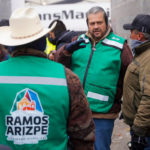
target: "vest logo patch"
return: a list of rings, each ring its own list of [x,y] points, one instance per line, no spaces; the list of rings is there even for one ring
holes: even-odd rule
[[[7,115],[5,119],[6,121],[6,125],[7,127],[5,135],[7,136],[7,140],[10,141],[14,141],[14,144],[20,145],[25,144],[36,144],[41,140],[47,140],[48,130],[49,120],[49,116],[45,115],[37,93],[27,88],[18,93],[17,94],[11,110],[11,112],[10,110],[11,115]]]
[[[120,41],[119,40],[121,39],[113,37],[112,39]]]

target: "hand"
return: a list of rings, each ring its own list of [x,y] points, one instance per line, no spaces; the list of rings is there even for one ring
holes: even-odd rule
[[[81,48],[85,48],[87,46],[85,45],[80,45],[80,44],[85,42],[85,40],[78,40],[80,41],[75,41],[65,46],[65,50],[70,53],[72,53],[77,50]]]
[[[132,136],[131,134],[131,142],[128,143],[128,146],[130,150],[144,150],[147,146],[148,148],[148,143],[145,137],[140,137],[136,135],[132,129],[131,127]]]
[[[54,59],[54,55],[56,52],[56,50],[52,50],[49,55],[48,58],[53,61]]]

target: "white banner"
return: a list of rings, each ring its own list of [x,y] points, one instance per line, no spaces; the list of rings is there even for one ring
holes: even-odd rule
[[[91,7],[95,6],[99,6],[103,8],[106,12],[108,16],[110,22],[111,18],[109,17],[111,16],[110,12],[111,12],[110,8],[110,3],[94,3],[92,4],[66,4],[58,5],[40,6],[34,6],[34,7],[37,11],[39,14],[42,24],[44,28],[48,28],[49,25],[53,20],[58,19],[62,20],[66,26],[68,30],[81,31],[87,31],[86,17],[86,13]]]

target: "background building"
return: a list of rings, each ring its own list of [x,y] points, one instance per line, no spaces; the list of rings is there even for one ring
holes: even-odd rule
[[[111,5],[110,4],[110,0],[25,0],[25,6],[32,6],[38,11],[43,27],[47,28],[52,21],[56,19],[58,19],[62,20],[65,24],[67,28],[67,29],[76,31],[77,32],[80,34],[83,33],[88,30],[86,22],[86,13],[91,7],[96,6],[100,6],[104,8],[108,15],[109,19],[109,21],[111,20],[110,9]]]
[[[41,5],[54,5],[58,4],[56,5],[61,4],[68,4],[81,3],[85,3],[83,4],[88,3],[106,3],[111,1],[109,0],[25,0],[26,6],[30,6]]]
[[[18,8],[20,7],[24,7],[25,5],[25,1],[23,0],[0,0],[0,21],[3,19],[9,19],[12,12]]]
[[[39,14],[42,24],[42,25],[44,28],[48,28],[49,25],[53,20],[58,19],[62,20],[65,24],[68,30],[73,30],[79,33],[79,34],[84,33],[88,30],[88,28],[86,22],[86,14],[89,9],[94,6],[100,6],[104,8],[107,13],[109,20],[110,23],[111,21],[111,8],[110,1],[112,0],[0,0],[0,8],[1,12],[0,16],[0,20],[5,19],[9,19],[10,16],[12,12],[14,12],[17,8],[22,7],[26,7],[31,6],[35,8]]]
[[[129,35],[130,37],[130,31],[125,31],[123,28],[123,24],[128,23],[132,23],[133,19],[135,18],[137,14],[150,14],[150,0],[111,0],[111,20],[112,26],[114,33],[115,33],[127,39],[129,44],[130,44],[130,40]]]
[[[10,17],[11,13],[11,0],[0,0],[0,20],[4,19],[8,19]]]

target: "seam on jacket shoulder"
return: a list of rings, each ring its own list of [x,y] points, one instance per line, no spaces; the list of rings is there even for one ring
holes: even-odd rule
[[[71,103],[71,98],[69,90],[69,86],[67,76],[67,71],[65,67],[66,66],[63,66],[65,71],[66,79],[67,85],[69,96],[69,111],[70,113]]]
[[[144,88],[145,80],[145,76],[144,74],[143,80],[142,93],[143,95],[144,93]]]

